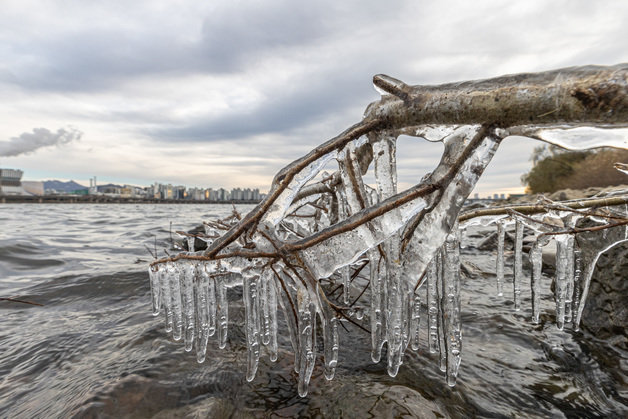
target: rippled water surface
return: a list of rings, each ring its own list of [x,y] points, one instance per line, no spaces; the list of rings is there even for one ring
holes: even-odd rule
[[[529,323],[529,291],[523,293],[524,309],[515,313],[507,298],[494,297],[494,253],[475,251],[472,245],[464,249],[463,258],[470,274],[463,279],[463,355],[457,387],[448,388],[434,355],[408,350],[397,378],[388,377],[384,363],[374,364],[370,361],[370,336],[349,324],[341,333],[340,364],[333,382],[326,381],[320,363],[314,371],[307,398],[298,398],[287,336],[282,333],[279,359],[275,364],[263,358],[254,382],[246,382],[242,307],[238,288],[230,291],[229,344],[223,352],[210,340],[206,362],[201,365],[163,330],[162,318],[151,316],[147,264],[152,258],[147,247],[163,256],[170,245],[170,230],[187,230],[199,225],[201,220],[224,216],[232,212],[229,205],[179,205],[13,204],[0,206],[0,297],[14,297],[40,303],[43,307],[0,301],[0,417],[292,417],[296,416],[345,417],[625,417],[628,413],[628,387],[626,383],[628,354],[610,339],[603,340],[584,332],[558,331],[553,323],[548,279],[541,325]],[[481,238],[470,236],[471,245]]]

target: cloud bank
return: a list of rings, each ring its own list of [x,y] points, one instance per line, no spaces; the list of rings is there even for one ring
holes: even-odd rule
[[[64,129],[64,128],[59,129],[54,133],[45,128],[34,128],[32,132],[26,132],[5,142],[0,142],[0,156],[7,157],[13,157],[31,153],[41,148],[51,146],[60,146],[71,142],[80,140],[83,133],[73,128]]]

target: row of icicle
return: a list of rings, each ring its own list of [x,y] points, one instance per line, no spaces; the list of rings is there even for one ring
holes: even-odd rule
[[[149,269],[154,316],[163,311],[167,331],[171,332],[175,341],[183,339],[186,352],[195,348],[198,363],[204,362],[209,338],[217,334],[218,345],[222,350],[227,344],[228,312],[227,288],[242,283],[247,347],[247,380],[253,381],[263,347],[273,363],[278,358],[278,302],[282,305],[276,273],[270,269],[252,269],[241,276],[241,282],[233,279],[234,273],[217,271],[213,263],[184,260],[154,266]],[[394,282],[394,275],[387,275],[385,265],[379,269],[372,265],[370,279],[371,294],[370,321],[373,338],[372,360],[379,363],[383,342],[401,345],[399,364],[389,361],[389,375],[396,375],[407,345],[418,351],[420,344],[420,328],[423,323],[427,330],[427,347],[430,353],[439,354],[441,370],[445,372],[449,386],[455,385],[461,358],[462,342],[460,307],[460,275],[459,232],[456,228],[429,264],[426,276],[425,285],[410,293],[405,308],[406,312],[397,319],[391,316],[390,302],[382,306],[382,297],[394,300],[399,284]],[[556,320],[558,329],[575,320],[581,297],[582,262],[579,249],[572,234],[556,234],[556,272],[554,292],[556,305]],[[293,324],[287,327],[296,327],[297,342],[293,342],[295,352],[295,369],[299,374],[299,393],[303,396],[307,394],[307,386],[314,367],[316,355],[316,327],[317,308],[305,290],[297,289],[297,304],[298,326]],[[551,236],[537,235],[530,249],[532,321],[538,324],[540,315],[542,248],[548,243]],[[524,275],[522,267],[524,221],[515,218],[513,273],[512,277],[514,310],[521,310],[521,289]],[[325,368],[325,377],[332,380],[338,359],[338,318],[334,317],[328,326],[323,327]],[[498,220],[497,227],[496,285],[498,296],[504,293],[504,263],[505,222]],[[351,269],[342,268],[340,274],[343,284],[343,302],[349,304]],[[426,305],[426,321],[421,320],[421,304]],[[419,294],[419,289],[426,289],[424,297]],[[382,316],[382,309],[390,311]],[[353,312],[363,312],[363,307]]]
[[[175,341],[183,340],[186,352],[195,349],[198,363],[204,362],[209,338],[216,334],[219,348],[225,348],[227,341],[228,309],[227,289],[241,282],[245,312],[245,323],[247,350],[247,381],[253,381],[263,347],[272,362],[277,360],[278,307],[289,310],[279,294],[280,286],[272,269],[252,269],[242,274],[240,282],[233,280],[233,273],[215,271],[215,263],[181,260],[149,267],[153,312],[155,316],[163,312],[167,332],[171,332]],[[460,278],[458,233],[450,235],[431,263],[426,278],[426,286],[419,288],[407,301],[405,312],[394,325],[391,315],[371,315],[371,322],[380,332],[380,341],[374,341],[373,359],[378,362],[384,341],[399,341],[402,357],[408,343],[415,350],[419,350],[419,337],[421,321],[421,305],[424,301],[428,305],[426,322],[429,352],[440,354],[441,369],[446,372],[449,385],[455,385],[462,350],[460,311]],[[284,316],[290,328],[297,328],[297,342],[292,342],[295,353],[295,369],[299,374],[299,394],[305,396],[316,358],[317,307],[305,289],[298,288],[296,303],[298,325],[290,324],[289,316]],[[338,334],[339,317],[332,317],[329,325],[322,325],[324,346],[325,376],[329,381],[333,378],[337,364],[339,347]],[[372,300],[381,303],[383,297],[394,298],[396,292],[387,280],[379,276],[387,274],[372,268],[371,280],[380,282],[382,296],[372,295]],[[361,306],[351,311],[358,321],[366,310]],[[389,363],[389,373],[394,377],[402,361],[397,364]],[[348,296],[350,292],[349,282],[344,282],[344,295]],[[373,303],[372,310],[381,310],[377,303]],[[418,294],[421,289],[426,289],[424,298]]]
[[[429,203],[418,198],[401,207],[399,212],[391,211],[383,216],[379,228],[396,232],[381,241],[381,231],[374,231],[375,223],[357,226],[354,239],[361,243],[341,242],[321,250],[315,246],[307,250],[317,258],[316,252],[340,252],[368,241],[368,248],[352,262],[343,261],[333,275],[342,285],[341,305],[332,308],[320,298],[319,289],[314,290],[305,285],[293,268],[288,270],[282,261],[269,266],[266,260],[253,259],[244,267],[228,258],[204,261],[185,259],[160,263],[149,268],[154,315],[164,312],[167,331],[171,331],[175,340],[184,340],[186,352],[196,348],[198,362],[204,362],[209,337],[217,334],[220,349],[227,343],[228,307],[227,288],[242,285],[247,349],[247,380],[254,380],[261,354],[266,352],[272,362],[278,358],[278,310],[280,306],[295,357],[294,366],[299,377],[298,393],[305,397],[317,356],[317,335],[320,328],[323,342],[324,376],[333,379],[338,361],[339,346],[338,329],[339,323],[352,315],[358,321],[368,312],[371,337],[371,359],[379,363],[385,343],[388,375],[395,377],[408,347],[419,350],[421,326],[427,329],[427,347],[430,353],[436,354],[450,386],[455,385],[462,353],[462,338],[460,296],[460,229],[456,224],[448,234],[444,222],[430,223],[438,228],[433,237],[425,237],[429,251],[419,247],[411,251],[402,251],[400,233],[408,220]],[[267,224],[278,240],[288,242],[310,235],[397,194],[397,185],[395,139],[384,136],[372,142],[376,190],[363,183],[358,149],[365,141],[352,141],[334,156],[339,164],[338,177],[340,181],[332,193],[322,193],[318,199],[302,206],[310,210],[288,209],[281,215],[272,214]],[[581,260],[572,235],[557,235],[556,317],[559,329],[571,321],[580,301]],[[514,310],[520,310],[523,278],[523,226],[537,227],[516,216],[513,285]],[[542,248],[550,236],[540,235],[530,250],[533,320],[539,321]],[[370,307],[356,306],[351,301],[351,282],[358,268],[368,262],[369,268]],[[475,163],[465,166],[451,184],[473,184],[478,176],[477,164],[487,164],[496,147],[491,141],[476,149]],[[433,257],[425,270],[424,285],[419,286],[401,275],[407,263],[432,253]],[[498,293],[503,294],[504,274],[504,226],[501,217],[494,217],[491,222],[497,222],[498,244],[496,273]],[[451,189],[447,213],[465,200]],[[309,174],[301,174],[304,183],[313,178],[320,165],[312,163]],[[188,237],[188,251],[194,253],[194,237]],[[216,237],[217,231],[206,226],[207,237]],[[263,246],[263,239],[253,234],[250,239]],[[421,318],[421,305],[428,307],[425,320]],[[457,153],[456,147],[446,147],[446,152]],[[318,279],[329,275],[319,269]],[[338,204],[334,216],[333,200]],[[442,245],[433,248],[431,242]],[[418,292],[425,289],[424,297]]]

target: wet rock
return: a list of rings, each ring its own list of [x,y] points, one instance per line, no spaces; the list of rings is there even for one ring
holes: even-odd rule
[[[477,250],[489,251],[493,251],[497,249],[498,239],[496,230],[487,235],[477,246]],[[504,245],[506,249],[514,249],[514,235],[507,231],[505,233]]]
[[[589,293],[583,313],[582,320],[582,327],[597,337],[603,339],[615,339],[615,343],[624,350],[628,350],[628,244],[617,246],[601,256],[597,264],[597,268],[592,278]]]

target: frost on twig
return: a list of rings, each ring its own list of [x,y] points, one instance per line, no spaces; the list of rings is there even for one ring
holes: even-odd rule
[[[411,86],[385,75],[374,76],[374,84],[383,94],[380,100],[368,105],[364,119],[278,172],[265,199],[245,216],[205,224],[206,234],[188,238],[190,251],[153,262],[150,269],[154,314],[165,313],[166,326],[176,340],[184,339],[186,351],[196,347],[199,362],[203,360],[208,338],[217,332],[220,348],[226,345],[228,317],[226,288],[243,285],[248,355],[246,379],[254,380],[260,355],[266,352],[273,361],[277,358],[277,310],[281,307],[295,355],[295,370],[299,375],[298,393],[304,397],[317,357],[317,338],[322,338],[326,378],[333,379],[339,350],[338,325],[346,320],[363,328],[361,320],[368,313],[373,359],[377,363],[386,343],[388,373],[395,377],[409,344],[417,349],[421,316],[421,300],[428,304],[429,352],[438,352],[449,384],[454,386],[461,357],[459,229],[474,222],[517,223],[517,247],[521,245],[524,228],[538,234],[533,266],[545,241],[555,236],[561,250],[556,291],[557,323],[561,328],[570,321],[577,328],[588,286],[594,251],[572,239],[581,221],[590,220],[625,232],[625,211],[604,210],[615,218],[605,218],[602,213],[576,214],[577,204],[554,208],[549,204],[458,217],[464,203],[505,136],[523,135],[570,148],[612,147],[627,148],[626,138],[615,129],[628,126],[628,64],[611,67],[580,67],[535,74],[522,74],[477,81],[431,86]],[[397,189],[396,140],[401,134],[444,142],[444,151],[439,165],[419,183],[401,192]],[[522,256],[518,247],[513,295],[516,307],[520,306],[518,294],[523,283]],[[207,241],[207,250],[193,252],[194,238]],[[367,273],[366,284],[361,290],[352,283]],[[329,280],[341,284],[332,291],[322,285]],[[373,172],[375,184],[366,184],[365,174]],[[532,286],[536,293],[540,271],[536,270]],[[426,297],[420,295],[424,281],[428,283]],[[608,202],[595,206],[607,208],[616,204]],[[538,214],[554,218],[552,224]],[[555,227],[559,220],[565,229]],[[585,227],[592,233],[597,227]]]

